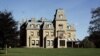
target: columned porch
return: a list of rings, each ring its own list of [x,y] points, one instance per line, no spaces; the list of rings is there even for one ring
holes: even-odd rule
[[[78,44],[80,44],[80,40],[79,39],[71,38],[67,38],[67,47],[72,48],[79,48],[80,45]]]

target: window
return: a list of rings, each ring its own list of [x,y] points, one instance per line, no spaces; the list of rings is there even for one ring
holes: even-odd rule
[[[32,45],[35,45],[35,40],[32,40]]]
[[[34,36],[34,34],[31,34],[31,36]]]
[[[51,32],[51,37],[54,36],[54,32]]]
[[[47,46],[50,46],[50,40],[47,40]]]
[[[36,45],[39,45],[39,40],[36,40]]]
[[[35,28],[35,24],[33,24],[29,25],[33,28]]]
[[[59,17],[61,20],[63,18],[63,14],[60,14]]]
[[[63,36],[63,33],[60,33],[60,36],[59,36],[62,40]]]
[[[60,40],[60,46],[65,46],[65,40]]]
[[[31,36],[34,36],[34,32],[32,31],[30,31]]]
[[[60,36],[63,36],[63,33],[61,33]]]
[[[58,34],[58,35],[60,38],[63,37],[64,32],[63,31],[59,31]]]
[[[53,40],[51,40],[51,44],[53,47]]]
[[[71,27],[72,26],[67,26],[67,29],[70,29]]]
[[[51,25],[52,24],[49,24],[49,29]]]
[[[59,24],[59,28],[62,29],[63,28],[63,24]]]
[[[49,28],[50,27],[48,23],[46,26],[46,28]]]
[[[49,34],[49,32],[46,32],[46,36],[50,35]]]
[[[37,32],[37,36],[39,36],[39,32]]]
[[[38,28],[41,26],[38,24],[35,26]]]
[[[68,33],[68,37],[71,37],[71,33]]]

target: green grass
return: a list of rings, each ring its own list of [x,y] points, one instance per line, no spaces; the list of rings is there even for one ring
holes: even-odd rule
[[[70,48],[60,49],[62,48],[58,49],[52,49],[38,48],[10,48],[12,49],[8,49],[8,55],[6,56],[100,56],[100,49],[94,48]],[[0,56],[5,56],[5,54],[0,54]],[[4,52],[3,50],[2,52]]]

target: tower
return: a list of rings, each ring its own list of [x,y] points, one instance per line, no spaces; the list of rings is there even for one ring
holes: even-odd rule
[[[67,22],[64,12],[64,10],[60,8],[58,10],[57,8],[54,19],[54,24],[55,30],[54,28],[55,34],[55,36],[57,40],[57,47],[59,48],[62,47],[60,48],[64,47],[65,49],[66,45],[66,38],[65,40],[66,36],[67,31],[66,33],[67,29]]]
[[[58,37],[60,35],[65,34],[67,29],[67,22],[66,18],[64,14],[64,10],[60,8],[56,10],[54,21],[55,22],[54,27],[55,25],[55,37]],[[65,35],[63,35],[63,36],[64,36]]]

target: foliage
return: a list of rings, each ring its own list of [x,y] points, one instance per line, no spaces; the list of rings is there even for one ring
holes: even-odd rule
[[[93,10],[92,10],[91,14],[92,12],[92,20],[90,21],[89,32],[92,33],[96,31],[100,31],[100,7],[97,8]]]
[[[17,26],[17,22],[14,20],[11,12],[7,12],[6,10],[4,11],[0,11],[0,33],[2,33],[2,35],[0,35],[0,42],[3,48],[6,43],[7,45],[12,47],[13,45],[13,48],[16,44],[16,40],[18,35]],[[1,40],[2,40],[2,41],[1,42]]]
[[[93,42],[97,48],[100,48],[100,31],[95,31],[97,32],[93,32],[89,37],[89,40]]]
[[[93,42],[88,39],[88,37],[87,37],[81,42],[83,43],[83,47],[86,48],[94,48],[95,46]]]
[[[100,7],[97,8],[93,10],[92,10],[91,14],[92,12],[92,18],[90,22],[89,30],[90,36],[87,38],[94,43],[97,48],[100,48]]]

